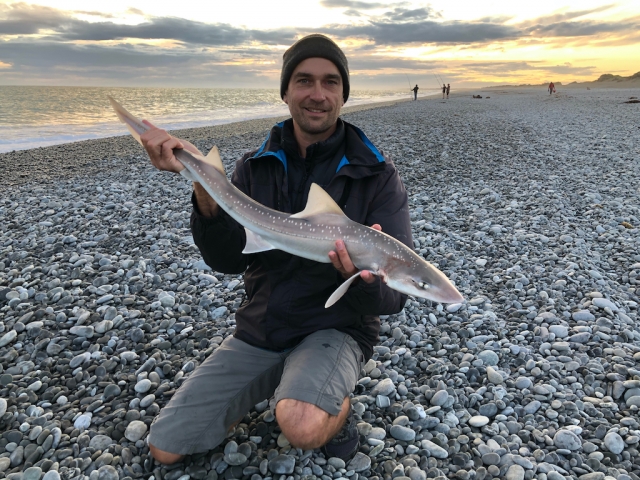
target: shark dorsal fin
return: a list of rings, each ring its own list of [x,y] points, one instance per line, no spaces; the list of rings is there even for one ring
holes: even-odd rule
[[[221,160],[217,146],[214,145],[204,159],[205,162],[213,166],[218,170],[224,174],[225,172],[224,167]]]
[[[341,209],[326,191],[313,182],[309,191],[307,203],[304,210],[291,216],[293,218],[307,218],[315,215],[331,213],[329,214],[345,215]]]

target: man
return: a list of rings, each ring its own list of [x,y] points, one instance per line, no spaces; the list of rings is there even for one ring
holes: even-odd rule
[[[194,240],[208,265],[223,273],[245,273],[246,300],[236,313],[236,331],[197,368],[162,410],[150,430],[149,443],[153,457],[163,463],[175,463],[185,455],[213,449],[224,440],[228,432],[256,403],[273,396],[276,418],[283,433],[292,445],[302,449],[323,448],[325,455],[349,459],[359,449],[358,435],[349,400],[364,361],[370,358],[379,335],[379,315],[400,312],[407,297],[391,289],[369,272],[362,272],[361,281],[330,309],[323,308],[330,293],[347,278],[357,272],[342,241],[336,241],[336,251],[329,254],[331,263],[318,263],[275,250],[250,255],[241,254],[246,240],[244,229],[219,207],[197,182],[193,185],[191,226]],[[317,183],[329,193],[351,219],[384,231],[408,245],[412,243],[406,191],[392,163],[384,158],[359,129],[339,119],[340,110],[350,92],[347,58],[337,45],[324,35],[310,35],[299,40],[284,53],[280,93],[293,118],[274,126],[261,147],[237,161],[231,182],[247,195],[269,207],[293,214],[304,209],[311,183]],[[173,148],[198,149],[154,127],[141,138],[155,167],[176,172],[184,168],[173,156]]]
[[[419,88],[417,84],[416,84],[414,88],[412,90],[414,93],[414,101],[418,100],[417,99],[417,95]]]
[[[446,91],[446,96],[447,100],[449,98],[450,88],[450,84],[447,84]]]
[[[548,90],[550,95],[555,92],[555,86],[553,82],[549,82],[551,83],[548,86]]]
[[[442,89],[443,99],[445,99],[446,91],[447,88],[445,84],[443,84]]]

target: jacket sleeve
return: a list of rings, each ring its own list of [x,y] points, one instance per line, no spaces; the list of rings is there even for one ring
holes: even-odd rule
[[[407,192],[394,166],[390,163],[392,172],[381,176],[376,193],[370,206],[366,221],[366,225],[380,224],[383,232],[387,233],[411,248],[413,248],[413,243],[409,213]],[[376,277],[375,281],[371,284],[361,281],[347,292],[343,298],[348,302],[351,307],[362,315],[387,315],[400,312],[406,303],[407,296],[388,287],[380,278]]]
[[[246,242],[246,238],[244,228],[228,215],[224,210],[220,209],[218,215],[212,218],[204,217],[198,209],[194,193],[192,199],[193,210],[190,223],[193,239],[199,249],[206,264],[216,271],[227,274],[234,274],[243,273],[247,266],[247,256],[242,253]],[[245,171],[244,160],[248,155],[246,155],[237,162],[231,181],[233,185],[244,193],[250,195],[247,184],[243,179]]]

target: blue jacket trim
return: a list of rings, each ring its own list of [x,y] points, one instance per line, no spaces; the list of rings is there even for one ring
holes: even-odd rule
[[[352,125],[352,126],[356,131],[363,142],[375,155],[379,163],[384,163],[385,161],[383,156],[380,152],[372,143],[366,136],[363,131],[356,127]]]
[[[285,173],[286,174],[288,169],[287,166],[287,159],[285,151],[281,149],[276,152],[272,152],[268,151],[262,154],[255,157],[253,158],[258,158],[258,157],[262,158],[268,156],[274,156],[278,159],[280,160],[283,165]]]
[[[345,155],[341,160],[339,164],[336,169],[336,173],[344,166],[349,164],[349,161]]]
[[[271,136],[271,132],[270,131],[267,135],[267,136],[254,156],[255,157],[260,156],[264,149]],[[285,121],[284,121],[277,123],[276,126],[282,128],[284,125]]]

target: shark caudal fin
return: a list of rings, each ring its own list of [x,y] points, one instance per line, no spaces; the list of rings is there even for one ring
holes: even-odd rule
[[[110,102],[118,117],[126,126],[133,137],[141,144],[140,135],[151,129],[130,113],[112,97],[108,96]]]

